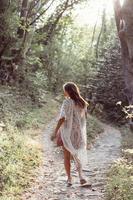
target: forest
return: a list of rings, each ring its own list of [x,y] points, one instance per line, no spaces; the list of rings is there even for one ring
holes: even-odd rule
[[[0,200],[12,200],[29,199],[25,195],[27,191],[36,181],[45,156],[45,151],[42,142],[42,132],[45,138],[44,130],[57,115],[63,99],[63,94],[62,85],[66,82],[70,81],[75,83],[79,86],[82,95],[89,104],[87,125],[88,149],[93,147],[97,138],[106,130],[112,132],[119,131],[121,139],[120,152],[120,158],[112,164],[110,170],[106,171],[107,181],[105,187],[104,200],[133,200],[133,134],[133,52],[133,0],[127,0],[37,0],[0,0],[0,135]],[[63,197],[57,195],[57,197],[52,196],[47,197],[44,195],[41,199],[57,199],[62,200]],[[29,198],[39,200],[39,197],[33,197],[32,192],[28,192]],[[108,124],[113,129],[106,128]],[[94,200],[98,200],[97,196]]]

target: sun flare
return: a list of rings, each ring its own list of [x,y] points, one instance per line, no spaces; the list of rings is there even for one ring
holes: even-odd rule
[[[101,15],[103,11],[104,8],[107,14],[107,17],[110,18],[112,17],[114,13],[113,8],[113,0],[91,0],[89,1],[84,3],[76,8],[74,14],[75,22],[80,26],[88,25],[93,26],[96,22],[100,23],[100,19],[99,18]],[[121,5],[123,2],[123,0],[121,0]]]

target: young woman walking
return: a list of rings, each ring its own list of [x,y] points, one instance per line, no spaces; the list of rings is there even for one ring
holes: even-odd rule
[[[82,168],[83,166],[87,161],[87,152],[86,148],[87,144],[86,137],[86,123],[87,109],[88,103],[81,97],[79,89],[76,84],[72,82],[69,82],[65,84],[64,83],[63,88],[65,99],[62,105],[58,122],[53,135],[52,139],[56,138],[57,144],[58,146],[62,146],[63,147],[64,155],[64,164],[66,172],[68,178],[67,181],[67,185],[70,186],[72,185],[71,168],[71,156],[74,159],[79,176],[81,186],[82,185],[83,186],[87,184],[87,182],[83,176]]]

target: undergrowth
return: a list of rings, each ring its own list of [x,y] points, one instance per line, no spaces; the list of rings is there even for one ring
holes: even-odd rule
[[[101,133],[104,131],[104,130],[99,120],[94,116],[88,115],[87,124],[87,138],[88,144],[90,144],[94,142],[96,137]]]
[[[122,158],[115,163],[112,167],[108,175],[109,176],[108,181],[108,183],[106,191],[106,199],[109,200],[133,200],[133,136],[128,127],[127,129],[122,130],[123,141],[122,146],[123,147],[122,154]]]
[[[28,129],[32,128],[36,129],[40,128],[44,128],[44,126],[48,123],[49,123],[50,120],[55,117],[57,111],[58,105],[58,103],[54,100],[50,98],[53,98],[49,95],[47,98],[49,97],[49,99],[42,107],[34,108],[28,112],[19,119],[17,119],[15,123],[18,128],[21,129]]]
[[[58,104],[51,95],[47,94],[44,95],[45,102],[40,106],[34,105],[31,101],[24,98],[18,95],[12,94],[10,90],[11,96],[4,96],[5,100],[4,102],[2,98],[3,105],[2,103],[2,108],[4,115],[2,122],[3,122],[5,126],[3,130],[0,130],[1,137],[0,138],[0,200],[19,200],[22,192],[33,182],[36,177],[35,173],[35,169],[42,163],[42,154],[43,156],[42,147],[40,144],[41,133],[46,124],[55,116],[57,110]]]
[[[42,157],[40,149],[36,147],[33,143],[30,145],[26,142],[30,140],[30,138],[28,135],[24,135],[16,129],[8,124],[8,126],[6,123],[7,129],[7,131],[1,133],[0,142],[0,195],[1,195],[0,199],[2,200],[11,199],[16,200],[14,199],[19,199],[18,197],[19,195],[25,187],[27,187],[30,182],[30,180],[33,175],[33,171],[41,162],[41,157]]]

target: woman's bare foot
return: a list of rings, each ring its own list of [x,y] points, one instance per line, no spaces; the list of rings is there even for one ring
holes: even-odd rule
[[[82,185],[88,182],[84,179],[80,179],[80,184]]]
[[[72,185],[72,179],[70,178],[68,178],[67,183],[67,187],[73,186]]]
[[[80,179],[80,183],[82,187],[91,187],[92,185],[93,184],[89,183],[83,178],[84,179]]]

